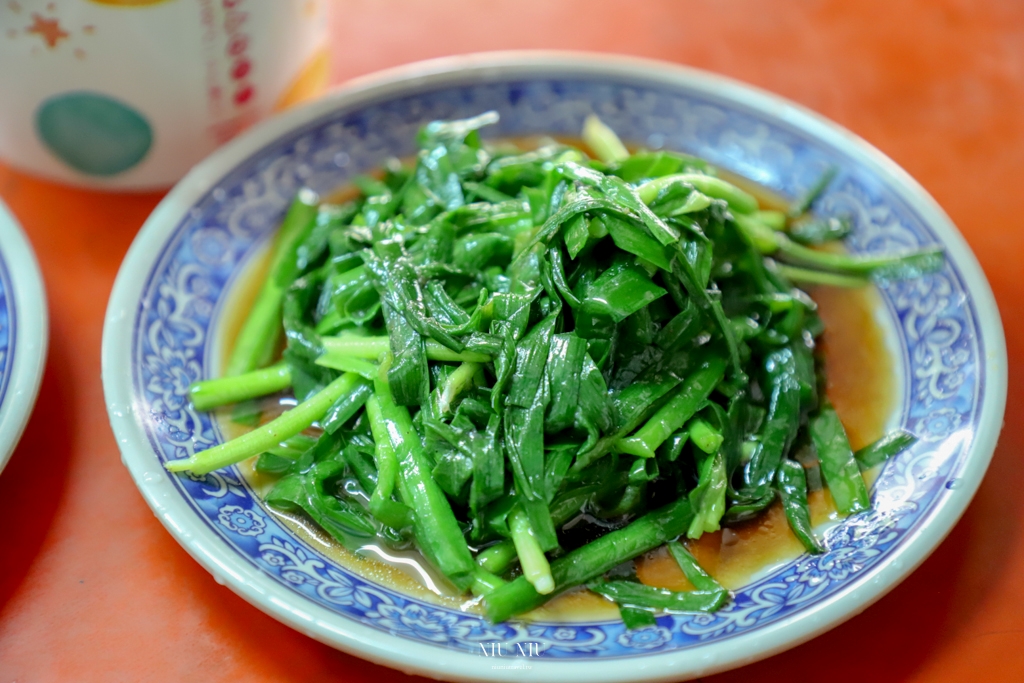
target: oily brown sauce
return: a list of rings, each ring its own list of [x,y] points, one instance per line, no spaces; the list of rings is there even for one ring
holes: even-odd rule
[[[809,290],[825,325],[822,345],[828,376],[827,393],[843,422],[854,450],[882,436],[894,408],[896,396],[895,363],[879,320],[882,303],[874,285],[858,289],[820,287]],[[778,502],[757,519],[702,536],[699,540],[685,542],[703,568],[729,589],[738,589],[763,573],[800,555],[804,549],[789,527]],[[370,544],[358,554],[342,547],[303,516],[269,509],[282,523],[333,560],[371,580],[423,599],[479,613],[479,600],[466,600],[414,551],[396,552]],[[256,257],[233,285],[221,319],[219,355],[224,363],[264,278],[269,262],[269,251]],[[531,618],[560,621],[580,621],[617,618],[616,605],[586,590],[576,589],[559,596],[531,614]],[[693,589],[664,546],[636,559],[637,578],[649,585],[678,590]],[[827,489],[809,494],[812,522],[816,527],[839,519]],[[721,175],[756,196],[764,209],[785,209],[785,202],[746,179],[722,171]],[[254,459],[240,465],[241,472],[261,497],[274,481],[254,471]],[[231,422],[229,409],[219,412],[220,425],[229,438],[247,430]],[[350,187],[329,195],[329,200],[338,201],[352,197]],[[380,559],[382,552],[392,557],[387,561]]]

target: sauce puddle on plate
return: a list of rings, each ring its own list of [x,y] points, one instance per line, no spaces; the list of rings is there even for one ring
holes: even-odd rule
[[[819,287],[807,291],[817,303],[826,328],[821,342],[828,377],[827,394],[840,416],[855,450],[883,436],[896,402],[896,366],[877,316],[883,305],[874,285],[858,289]],[[327,557],[371,581],[426,601],[482,614],[478,599],[469,599],[455,589],[415,551],[395,551],[375,543],[363,547],[357,554],[342,547],[303,515],[280,512],[267,506],[266,511]],[[686,543],[701,565],[725,587],[735,590],[803,553],[802,545],[790,530],[779,502],[757,519],[711,533]],[[219,332],[219,346],[223,365],[265,276],[269,252],[254,258],[230,290]],[[619,618],[616,605],[582,588],[563,594],[532,613],[530,618],[548,621],[587,621]],[[637,578],[649,585],[679,590],[693,588],[663,546],[635,560]],[[827,489],[809,494],[813,525],[819,529],[839,519]],[[254,459],[240,464],[239,469],[261,499],[275,480],[255,472]],[[756,195],[764,208],[785,208],[785,203],[748,181],[725,173],[721,174]],[[231,439],[248,429],[231,421],[231,408],[218,411],[217,416],[224,436]],[[268,402],[268,419],[295,400]],[[329,196],[331,200],[351,197],[351,189],[345,188]],[[869,486],[878,469],[867,476]]]

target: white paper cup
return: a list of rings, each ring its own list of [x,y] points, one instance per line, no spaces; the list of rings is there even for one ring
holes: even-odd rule
[[[171,186],[194,164],[243,129],[274,112],[319,94],[326,87],[328,71],[326,6],[323,0],[2,0],[0,12],[0,158],[25,171],[75,185],[116,189],[153,189]]]

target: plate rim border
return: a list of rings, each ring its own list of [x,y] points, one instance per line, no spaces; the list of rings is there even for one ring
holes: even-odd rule
[[[29,239],[11,209],[0,198],[0,241],[3,245],[0,255],[9,274],[11,290],[8,294],[15,321],[13,342],[14,356],[4,394],[0,398],[0,474],[4,469],[17,447],[32,414],[42,381],[49,347],[49,318],[47,296],[39,265]]]

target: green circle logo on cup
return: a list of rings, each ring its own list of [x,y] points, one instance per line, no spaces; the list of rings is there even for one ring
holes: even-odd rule
[[[57,95],[43,102],[36,113],[36,127],[39,137],[54,154],[69,166],[85,174],[100,176],[111,176],[127,170],[138,164],[146,155],[151,147],[153,138],[152,128],[143,115],[128,105],[100,93],[80,91]]]

